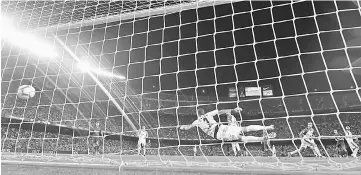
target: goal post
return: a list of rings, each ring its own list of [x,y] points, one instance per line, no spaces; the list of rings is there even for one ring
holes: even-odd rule
[[[121,10],[120,14],[112,15],[105,14],[100,17],[96,17],[91,19],[85,19],[80,21],[76,21],[65,24],[57,24],[52,26],[48,26],[39,28],[36,28],[36,31],[57,31],[65,29],[83,27],[87,26],[91,26],[99,24],[109,23],[121,21],[133,20],[143,18],[147,18],[151,16],[154,17],[159,15],[163,16],[166,14],[176,13],[181,11],[199,8],[224,4],[234,2],[243,1],[241,0],[224,0],[220,1],[216,0],[217,1],[199,0],[187,0],[185,1],[172,1],[176,4],[172,5],[173,4],[165,6],[164,2],[159,1],[151,2],[146,2],[146,7],[140,9],[142,10],[136,10],[136,13],[132,12],[134,9]],[[151,8],[154,4],[155,8]],[[117,1],[112,1],[115,2]]]

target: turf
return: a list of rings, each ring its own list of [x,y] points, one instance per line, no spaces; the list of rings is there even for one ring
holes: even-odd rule
[[[3,153],[2,158],[2,174],[68,174],[135,174],[205,174],[209,175],[216,174],[357,174],[361,174],[361,161],[353,158],[340,158],[324,159],[292,157],[293,158],[241,157],[229,157],[215,156],[205,157],[199,156],[195,158],[186,156],[158,156],[152,155],[148,156],[126,155],[102,155],[98,156],[88,155],[44,155],[38,154],[16,155],[12,153]]]

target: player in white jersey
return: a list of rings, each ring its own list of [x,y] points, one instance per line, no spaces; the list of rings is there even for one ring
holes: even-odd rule
[[[195,159],[197,155],[197,145],[194,145],[193,152],[193,159]]]
[[[353,157],[357,157],[357,153],[359,149],[359,146],[355,143],[353,139],[354,139],[354,137],[351,132],[350,129],[350,127],[348,126],[346,126],[345,139],[349,146],[352,151],[352,152],[351,156]]]
[[[277,157],[275,145],[272,145],[272,157]]]
[[[102,143],[103,140],[102,133],[101,129],[100,124],[101,123],[97,122],[96,123],[95,129],[93,133],[94,150],[94,154],[98,155],[99,153],[100,155],[100,150]]]
[[[240,112],[243,110],[240,108],[221,110],[216,110],[206,113],[201,108],[197,110],[197,115],[198,119],[193,122],[192,124],[188,125],[184,125],[179,128],[183,130],[188,130],[194,127],[198,127],[199,128],[208,135],[218,140],[227,141],[232,141],[255,142],[260,142],[265,140],[265,137],[244,136],[243,133],[247,132],[263,130],[270,130],[274,129],[274,125],[266,126],[256,125],[244,126],[246,127],[236,126],[224,125],[215,121],[213,117],[218,114],[218,115],[234,112]]]
[[[229,113],[227,113],[227,118],[229,127],[230,126],[239,126],[239,123],[237,123],[236,118],[232,115]],[[240,143],[234,142],[236,143],[231,143],[232,145],[232,149],[234,153],[234,156],[237,156],[237,154],[240,150],[241,151],[239,144]]]
[[[143,147],[143,154],[145,157],[146,149],[146,140],[148,137],[148,133],[145,129],[145,126],[143,126],[141,130],[138,133],[138,139],[139,137],[138,144],[138,155],[140,155],[140,152]]]
[[[320,150],[319,150],[317,145],[314,141],[313,136],[314,128],[313,130],[313,125],[310,121],[310,123],[308,123],[308,127],[304,129],[300,132],[301,144],[300,148],[288,153],[288,157],[290,157],[294,154],[298,152],[302,152],[304,150],[308,147],[310,147],[313,151],[317,158],[318,157],[325,157],[321,155]]]

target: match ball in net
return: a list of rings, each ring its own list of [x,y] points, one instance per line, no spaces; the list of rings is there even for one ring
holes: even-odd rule
[[[275,132],[271,132],[270,134],[269,132],[269,138],[273,138],[277,137],[277,134]]]
[[[19,87],[17,93],[18,98],[25,100],[30,99],[28,98],[32,98],[34,97],[36,92],[34,87],[33,87],[30,85],[23,85]]]

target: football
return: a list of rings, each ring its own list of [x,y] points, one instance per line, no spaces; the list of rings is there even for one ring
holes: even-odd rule
[[[17,93],[18,98],[25,100],[26,100],[35,96],[36,90],[35,92],[35,88],[30,85],[23,85],[19,87]]]
[[[277,137],[277,134],[275,132],[271,132],[270,134],[269,132],[269,138],[273,138]]]

